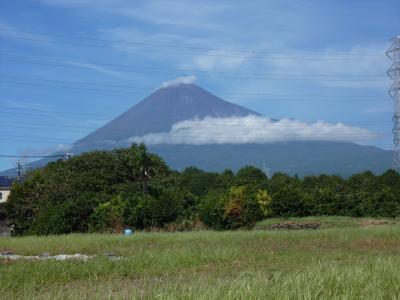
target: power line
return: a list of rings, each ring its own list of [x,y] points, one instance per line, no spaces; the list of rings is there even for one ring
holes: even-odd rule
[[[233,76],[231,71],[202,70],[198,69],[188,68],[175,68],[140,66],[120,64],[116,64],[100,62],[89,61],[85,61],[85,63],[92,65],[108,67],[125,68],[136,70],[150,70],[174,72],[188,72],[209,74],[220,75],[224,75]],[[252,77],[263,77],[267,75],[272,76],[293,76],[322,77],[329,77],[340,76],[340,78],[344,78],[343,74],[294,74],[270,73],[238,72],[234,72],[234,75],[245,76],[245,78]],[[13,59],[7,59],[10,61],[21,61],[16,59],[14,57],[25,59],[25,60],[21,62],[36,62],[38,58],[36,57],[6,53],[1,53],[0,51],[0,55],[11,57]],[[65,65],[73,66],[74,62],[72,59],[58,58],[53,58],[49,60],[47,56],[44,62],[59,64],[61,60]],[[358,75],[347,75],[348,77],[377,78],[382,78],[386,79],[386,77],[375,75]],[[74,67],[82,68],[82,66],[78,66],[76,61]],[[39,56],[39,59],[43,60]]]
[[[0,137],[10,139],[24,139],[31,140],[48,141],[61,142],[70,141],[74,141],[76,140],[69,139],[45,137],[37,137],[27,136],[9,135],[5,135],[1,134]]]
[[[149,91],[153,91],[156,89],[149,87],[145,87],[126,85],[121,85],[109,84],[102,82],[73,81],[66,80],[32,77],[20,76],[0,75],[0,79],[2,77],[8,79],[12,79],[7,81],[1,80],[0,82],[5,83],[11,83],[31,85],[39,85],[39,84],[23,81],[24,80],[40,81],[58,84],[70,84],[67,86],[59,85],[55,85],[41,84],[43,86],[66,88],[74,88],[92,90],[108,91],[117,92],[125,92],[132,93],[132,91],[108,89],[100,87],[114,87],[126,89],[136,89]],[[286,94],[260,93],[249,93],[243,92],[233,93],[217,91],[215,93],[227,96],[228,95],[234,95],[238,96],[242,95],[247,96],[262,96],[285,97],[289,96],[294,97],[316,97],[339,98],[343,97],[350,98],[370,98],[374,97],[375,98],[380,96],[362,95],[347,95],[349,96],[341,95],[298,95],[294,94],[290,95]],[[70,85],[84,85],[84,87],[75,87]],[[101,88],[93,88],[93,86],[98,86]],[[13,79],[20,80],[18,81],[13,81]]]
[[[7,135],[0,135],[0,137],[6,138],[17,139],[22,139],[44,141],[52,141],[56,142],[67,141],[76,142],[76,140],[69,139],[65,139],[42,137],[23,136]],[[371,138],[371,135],[367,134],[359,135],[361,134],[347,133],[336,134],[326,133],[319,133],[316,137],[327,137],[336,139],[345,137],[350,138],[355,138],[359,137],[364,138]],[[192,137],[194,138],[200,136],[210,136],[210,130],[204,130],[202,131],[197,131],[193,133],[180,133],[175,136],[182,137]],[[212,138],[213,137],[219,138],[237,136],[237,133],[228,134],[224,134],[213,134]],[[246,137],[248,136],[253,137],[257,137],[261,136],[257,133],[246,133]],[[297,136],[294,132],[291,136],[301,139],[302,137]],[[143,136],[137,135],[136,136],[139,140]],[[123,142],[124,140],[119,141]],[[130,138],[125,138],[128,139]]]
[[[50,158],[65,157],[65,155],[16,155],[0,154],[0,158]]]
[[[125,41],[123,42],[117,40],[103,39],[88,37],[68,36],[56,34],[42,33],[37,32],[16,30],[8,29],[2,29],[0,32],[14,32],[33,35],[46,36],[56,37],[57,38],[70,39],[87,40],[103,42],[114,43],[130,44],[135,45],[143,45],[155,47],[161,47],[190,49],[199,50],[214,51],[231,52],[238,53],[259,54],[263,54],[290,55],[294,56],[303,55],[326,55],[345,56],[358,57],[361,55],[355,54],[338,54],[320,53],[316,52],[312,53],[292,53],[294,52],[286,53],[280,52],[248,50],[232,49],[213,48],[194,46],[184,45],[158,44],[142,42]],[[363,56],[368,57],[382,57],[382,54],[363,54]]]
[[[59,41],[56,42],[51,40],[36,38],[32,38],[0,34],[0,37],[10,39],[25,40],[29,41],[47,43],[68,45],[77,46],[103,48],[123,50],[132,52],[135,51],[149,53],[149,52],[167,54],[184,55],[191,56],[195,55],[194,53],[160,50],[161,49],[143,48],[137,48],[133,49],[128,47],[120,47],[108,45],[103,45],[71,42]],[[269,54],[267,55],[273,58],[298,59],[319,61],[330,60],[352,61],[375,60],[379,60],[378,56],[379,57],[383,57],[377,55],[376,58],[372,57],[368,57],[364,58],[360,57],[356,58],[348,58],[334,54],[319,54],[322,58],[318,58],[318,55],[302,55],[298,54],[294,55],[282,54]],[[213,52],[213,54],[212,50],[207,53],[200,53],[201,56],[216,57],[238,57],[243,58],[243,55],[232,55],[224,54]],[[249,53],[246,59],[253,60],[263,60],[267,54],[261,55],[254,55]]]
[[[26,125],[30,127],[23,127],[26,128],[31,128],[30,126],[50,127],[54,128],[55,130],[60,129],[69,128],[80,129],[84,129],[95,130],[99,128],[97,127],[93,127],[77,126],[73,126],[57,123],[59,124],[52,124],[34,123],[30,123],[18,121],[18,125]],[[1,125],[0,127],[2,127],[13,128],[15,123],[14,121],[1,121],[0,119],[0,124],[10,124],[10,126]]]
[[[282,81],[300,81],[333,82],[374,82],[378,79],[374,78],[358,79],[353,79],[341,77],[337,79],[332,79],[323,77],[318,79],[305,77],[265,77],[267,76],[259,77],[252,77],[248,76],[246,77],[242,77],[234,75],[226,75],[227,78],[237,79],[244,80],[259,80]],[[165,73],[160,73],[144,71],[120,70],[111,70],[113,71],[122,72],[126,72],[138,74],[147,74],[159,76],[180,76],[179,74]],[[46,63],[38,62],[17,60],[19,61],[17,62],[21,62],[42,65],[55,67],[80,68],[80,66],[64,64],[54,63]],[[139,87],[125,86],[123,88],[129,88],[144,89]],[[195,76],[200,77],[211,77],[206,75]],[[5,60],[6,61],[18,61],[16,60]],[[113,85],[114,87],[118,87],[117,85]],[[5,59],[0,58],[1,61]],[[180,74],[183,76],[184,74]]]
[[[379,123],[373,122],[374,123],[366,122],[359,123],[351,121],[326,121],[323,123],[332,124],[338,124],[336,123],[360,126],[374,125],[378,126],[382,125],[383,126],[387,124],[383,123]],[[76,126],[62,125],[58,125],[58,127],[69,128],[90,129],[95,130],[99,127],[90,127]],[[65,112],[60,111],[42,110],[46,113],[52,113],[59,114],[67,116],[75,113],[65,111]],[[293,124],[297,123],[302,124],[313,124],[319,121],[311,121],[289,120],[287,121]],[[6,108],[6,110],[12,110],[14,114],[21,114],[19,113],[25,114],[24,112],[20,112],[23,108],[14,109],[10,109]],[[41,109],[28,109],[30,110],[34,110],[39,113],[30,112],[29,114],[36,115],[40,115]],[[77,114],[82,117],[89,116],[94,116],[91,114],[85,115],[87,114]],[[35,126],[42,126],[39,124],[25,123],[25,124]],[[258,124],[261,122],[253,121],[246,124]],[[277,119],[271,119],[273,123],[275,121],[281,121],[284,119],[275,120]],[[96,120],[102,121],[106,119],[91,119]],[[44,126],[49,126],[54,127],[54,125],[41,125]],[[8,121],[0,121],[1,124]],[[114,118],[117,116],[110,116],[110,118]],[[24,124],[19,121],[18,123]],[[101,126],[103,125],[98,125]]]
[[[7,154],[0,154],[0,158],[64,158],[72,156],[72,154],[70,153],[65,153],[67,154],[54,155],[56,154],[50,155],[25,155]],[[389,147],[394,145],[379,145],[382,147]]]
[[[348,100],[348,98],[353,98],[352,102],[353,101],[368,101],[371,99],[376,99],[383,96],[359,95],[313,95],[315,96],[309,95],[293,95],[293,99],[289,98],[285,98],[290,95],[269,94],[255,93],[254,94],[248,93],[228,93],[226,94],[222,93],[218,93],[224,97],[230,97],[227,95],[234,95],[243,97],[258,96],[268,95],[275,98],[252,98],[253,100],[274,101],[319,101],[324,100],[320,98],[336,99],[341,98],[347,98],[343,100]],[[71,86],[36,83],[20,81],[5,80],[1,80],[0,84],[12,84],[28,86],[48,87],[53,88],[57,88],[76,89],[90,91],[95,91],[124,93],[128,93],[132,95],[137,95],[137,93],[132,93],[132,91],[122,90],[117,90],[102,88],[81,87]],[[239,101],[244,99],[238,98],[231,98],[228,100],[235,101]],[[321,99],[304,99],[307,98],[315,98],[318,97]],[[356,98],[360,98],[356,100]],[[364,98],[366,99],[359,99]]]
[[[8,128],[13,130],[13,132],[15,128],[24,129],[35,130],[35,132],[39,131],[50,131],[61,132],[76,133],[89,134],[91,133],[87,131],[74,129],[74,127],[56,128],[42,128],[38,127],[18,126],[6,126],[0,125],[0,128]],[[309,122],[301,124],[300,125],[301,121],[297,125],[292,123],[290,125],[291,128],[298,128],[300,129],[307,125],[314,124]],[[368,126],[368,128],[372,128],[386,127],[389,125],[353,125],[356,126]],[[259,123],[261,125],[263,125],[263,128],[273,127],[275,125],[273,124],[268,125]],[[126,129],[119,129],[118,132],[132,132],[132,130]],[[97,128],[90,129],[94,131],[98,129],[99,128]],[[328,124],[335,125],[335,123],[326,123]],[[209,126],[210,130],[214,126]],[[249,124],[252,125],[259,125],[257,124]]]
[[[74,129],[73,127],[69,128],[70,127],[64,128],[45,128],[30,126],[22,126],[18,125],[8,126],[0,125],[0,128],[7,128],[12,129],[14,130],[15,128],[24,129],[34,130],[37,131],[37,130],[44,131],[54,131],[58,132],[62,131],[67,132],[71,132],[84,133],[88,131],[78,130]]]
[[[114,118],[117,116],[113,115],[93,114],[82,113],[63,111],[51,110],[41,109],[31,108],[27,109],[21,108],[13,108],[1,107],[0,110],[4,110],[13,112],[13,114],[20,114],[35,115],[42,114],[40,115],[47,114],[51,114],[68,116],[87,117],[93,117],[92,120],[97,120],[102,121],[110,118]]]
[[[282,77],[288,75],[274,73],[261,75],[254,75],[243,73],[222,73],[226,78],[246,80],[271,80],[275,81],[284,80],[303,81],[316,80],[317,75],[291,75],[299,77]],[[132,69],[111,69],[115,72],[120,72],[140,74],[147,74],[161,76],[180,76],[175,72],[189,72],[196,73],[197,77],[203,78],[215,77],[215,75],[205,74],[197,74],[198,71],[192,70],[182,71],[184,70],[164,69],[164,70],[171,73],[163,73],[151,71],[147,71],[148,68],[142,67],[138,68],[130,67]],[[63,63],[57,62],[25,60],[15,59],[5,59],[0,57],[0,60],[11,62],[19,62],[39,65],[55,67],[78,68],[82,69],[82,66],[66,62]],[[377,79],[384,79],[384,77],[362,77],[365,79],[349,78],[341,76],[337,79],[328,77],[328,75],[319,77],[318,81],[347,82],[347,81],[354,82],[367,82],[376,81]],[[89,64],[114,68],[117,67],[121,67],[121,65],[98,63],[91,63]],[[267,77],[271,75],[276,77]]]

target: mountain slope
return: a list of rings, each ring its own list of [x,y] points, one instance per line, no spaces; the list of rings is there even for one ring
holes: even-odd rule
[[[170,130],[172,125],[178,122],[196,117],[201,118],[208,116],[218,117],[239,116],[245,116],[250,114],[259,115],[259,114],[238,105],[228,102],[217,97],[194,84],[178,84],[180,85],[159,89],[142,101],[124,113],[101,128],[77,142],[76,146],[84,148],[107,143],[107,141],[120,141],[138,135],[157,132],[165,132]]]

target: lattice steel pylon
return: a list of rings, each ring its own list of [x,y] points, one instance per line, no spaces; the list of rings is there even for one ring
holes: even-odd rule
[[[394,167],[400,171],[400,36],[391,39],[391,44],[389,48],[386,53],[388,57],[392,60],[392,64],[390,68],[387,72],[388,76],[393,80],[393,84],[389,90],[389,94],[392,98],[394,102],[394,109],[393,120],[394,124],[393,131],[394,136],[393,141],[395,146],[394,163]]]

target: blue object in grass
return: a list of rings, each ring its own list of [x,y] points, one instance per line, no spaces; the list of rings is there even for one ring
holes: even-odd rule
[[[124,231],[124,235],[128,235],[128,236],[133,234],[133,231],[130,229],[125,229]]]

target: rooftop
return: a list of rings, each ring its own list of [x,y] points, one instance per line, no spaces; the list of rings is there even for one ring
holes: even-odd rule
[[[8,177],[4,176],[0,176],[0,188],[4,188],[5,187],[7,188],[11,187],[11,183],[12,183],[10,179]]]

